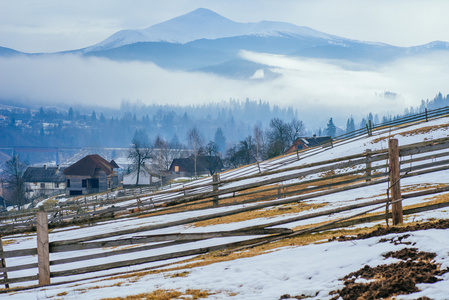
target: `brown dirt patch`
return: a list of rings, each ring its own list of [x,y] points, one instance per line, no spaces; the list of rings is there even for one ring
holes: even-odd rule
[[[104,298],[101,300],[140,300],[144,299],[151,300],[161,300],[184,299],[194,299],[207,298],[210,294],[209,292],[200,290],[192,289],[188,289],[184,293],[174,290],[156,290],[150,293],[146,293],[128,296],[126,297]]]
[[[329,294],[336,296],[331,299],[339,299],[339,297],[345,299],[380,299],[402,294],[409,294],[419,291],[415,284],[422,283],[434,283],[440,280],[436,277],[449,271],[449,269],[440,270],[440,265],[430,261],[437,255],[434,253],[424,252],[420,252],[415,248],[405,248],[399,251],[384,254],[385,258],[392,257],[403,260],[399,262],[386,265],[386,264],[375,267],[365,266],[359,270],[351,273],[342,278],[345,286],[342,290],[333,291]],[[361,279],[370,280],[367,282],[355,282]]]
[[[449,229],[449,219],[444,219],[433,222],[429,222],[419,223],[412,225],[404,226],[400,227],[398,226],[386,228],[384,227],[380,227],[370,232],[357,234],[357,236],[345,236],[335,237],[330,240],[333,240],[345,241],[349,240],[364,239],[377,236],[381,236],[386,235],[392,233],[400,233],[412,231],[424,230],[433,228],[436,229]]]
[[[194,223],[194,227],[202,227],[219,224],[225,224],[229,223],[240,222],[252,219],[263,218],[269,218],[287,214],[293,214],[308,210],[321,208],[327,205],[326,203],[309,204],[302,202],[298,202],[300,203],[295,203],[283,205],[265,209],[251,211],[233,215]]]

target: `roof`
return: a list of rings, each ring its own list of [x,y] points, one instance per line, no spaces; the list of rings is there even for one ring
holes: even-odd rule
[[[217,167],[214,169],[219,169],[223,168],[223,165],[220,158],[215,156],[198,156],[197,159],[197,172],[204,172],[209,171],[209,164],[215,165]],[[182,158],[174,159],[170,168],[175,164],[179,165],[181,167],[189,172],[194,172],[195,170],[195,165],[193,156],[191,156],[187,158]]]
[[[306,146],[308,148],[317,146],[331,142],[332,140],[331,136],[322,136],[318,137],[315,136],[311,137],[301,137],[296,140],[285,152],[285,153],[289,153],[293,151],[296,151],[298,145],[302,144]]]
[[[110,163],[113,167],[114,168],[120,169],[119,168],[121,167],[113,160],[111,160]]]
[[[56,167],[47,167],[43,166],[45,167],[28,167],[24,173],[23,178],[25,182],[64,182],[66,179],[63,173],[63,169]]]
[[[318,137],[310,137],[298,138],[305,144],[309,147],[312,147],[320,145],[331,141],[331,137],[329,136],[322,136]]]
[[[108,175],[113,173],[114,166],[106,160],[97,154],[88,155],[70,166],[65,169],[64,172],[65,175],[93,176],[96,170],[96,169],[100,169],[104,171]]]
[[[142,164],[140,170],[141,173],[145,173],[150,175],[154,177],[158,177],[161,176],[155,173],[157,172],[152,171],[146,164]],[[132,174],[137,174],[137,168],[134,169],[134,170],[129,173],[123,176],[135,175]]]

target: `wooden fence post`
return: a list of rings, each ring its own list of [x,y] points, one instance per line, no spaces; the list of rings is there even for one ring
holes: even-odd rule
[[[38,273],[39,285],[43,285],[50,284],[50,271],[49,248],[48,225],[48,215],[46,211],[37,212],[37,223],[36,227],[37,231],[37,242],[38,264]]]
[[[213,184],[212,183],[213,188],[213,192],[219,191],[218,190],[218,183],[219,179],[218,178],[218,174],[213,174],[212,178]],[[214,207],[218,207],[219,203],[219,199],[218,195],[214,195],[216,196],[213,196],[213,205]]]
[[[3,251],[3,247],[2,238],[0,235],[0,251],[1,255],[0,266],[2,268],[6,268],[6,261],[4,257]],[[3,273],[3,277],[5,284],[5,288],[9,288],[8,277],[6,269]]]
[[[141,210],[141,203],[142,203],[140,198],[137,198],[136,202],[137,204],[137,211],[140,212]]]
[[[399,156],[398,139],[389,139],[389,169],[390,185],[392,200],[392,213],[393,225],[403,223],[402,198],[401,196],[400,181],[400,167]]]
[[[372,174],[371,163],[370,158],[371,160],[371,149],[366,149],[366,160],[367,158],[366,167],[366,182],[372,181],[371,180],[371,178],[370,178]]]
[[[425,117],[427,123],[428,121],[428,115],[427,108],[425,108]]]

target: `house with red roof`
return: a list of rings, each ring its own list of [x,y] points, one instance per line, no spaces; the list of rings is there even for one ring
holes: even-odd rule
[[[66,182],[67,194],[72,195],[81,195],[95,193],[105,191],[109,189],[112,189],[118,186],[118,166],[115,161],[108,162],[107,160],[96,154],[88,155],[65,169],[64,174],[67,180]]]

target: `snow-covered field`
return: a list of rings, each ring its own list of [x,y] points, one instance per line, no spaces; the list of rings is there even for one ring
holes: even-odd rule
[[[361,268],[365,265],[376,266],[398,260],[393,258],[385,259],[382,254],[412,246],[378,241],[386,236],[350,241],[336,241],[297,246],[284,247],[252,257],[213,263],[205,266],[125,278],[113,278],[106,276],[99,279],[85,279],[90,277],[137,270],[173,262],[182,265],[182,259],[147,264],[82,275],[52,279],[52,284],[68,280],[82,280],[76,282],[7,293],[0,296],[12,299],[80,299],[99,299],[111,297],[123,297],[151,292],[158,289],[184,292],[189,289],[198,289],[210,292],[209,299],[278,299],[284,294],[310,296],[310,299],[330,299],[329,291],[343,288],[342,277]],[[284,166],[289,167],[355,154],[363,153],[366,149],[377,150],[388,148],[387,140],[378,138],[391,136],[398,139],[400,146],[449,136],[447,129],[448,117],[400,129],[375,132],[373,136],[339,144],[333,148],[301,159]],[[312,198],[304,202],[312,204],[327,203],[325,207],[294,214],[288,213],[268,218],[259,218],[224,224],[217,224],[204,227],[193,227],[189,225],[176,226],[140,233],[138,235],[168,233],[207,232],[231,230],[268,223],[303,214],[381,198],[386,193],[387,183]],[[83,237],[177,220],[240,208],[242,205],[141,218],[131,218],[104,222],[91,227],[77,227],[55,230],[50,233],[50,242]],[[125,260],[238,241],[249,237],[214,238],[213,239],[156,249],[62,265],[52,266],[53,271],[106,263],[112,259]],[[437,254],[434,262],[442,264],[441,269],[449,267],[449,230],[430,229],[411,232],[405,240],[410,242],[421,251],[433,252]],[[404,296],[398,296],[398,299],[414,299],[424,296],[434,299],[449,299],[449,273],[445,273],[438,282],[431,284],[418,284],[420,292]],[[400,180],[402,188],[449,183],[449,171],[441,171]],[[3,237],[5,251],[36,247],[35,235]],[[280,226],[289,228],[327,221],[351,215],[363,209],[291,223]],[[434,219],[449,219],[449,212],[443,208],[438,210],[420,213],[407,217],[406,220],[423,221]],[[74,253],[66,252],[51,254],[51,260],[67,257],[92,254],[99,250],[84,250]],[[36,257],[7,258],[7,267],[36,262]],[[405,200],[403,206],[429,201],[429,195]],[[413,134],[403,134],[419,128],[442,125],[436,130]],[[36,269],[9,273],[9,277],[36,275]],[[284,157],[273,161],[261,163],[261,169],[267,168],[292,157]],[[237,171],[249,174],[256,173],[258,169],[255,165]],[[225,187],[254,182],[262,178],[255,178],[229,184]],[[221,175],[221,179],[232,178],[237,175],[232,171]],[[405,234],[390,234],[387,238],[399,237]],[[185,272],[184,276],[171,276],[176,272]],[[199,180],[205,183],[210,178]],[[362,225],[373,226],[377,223]]]

